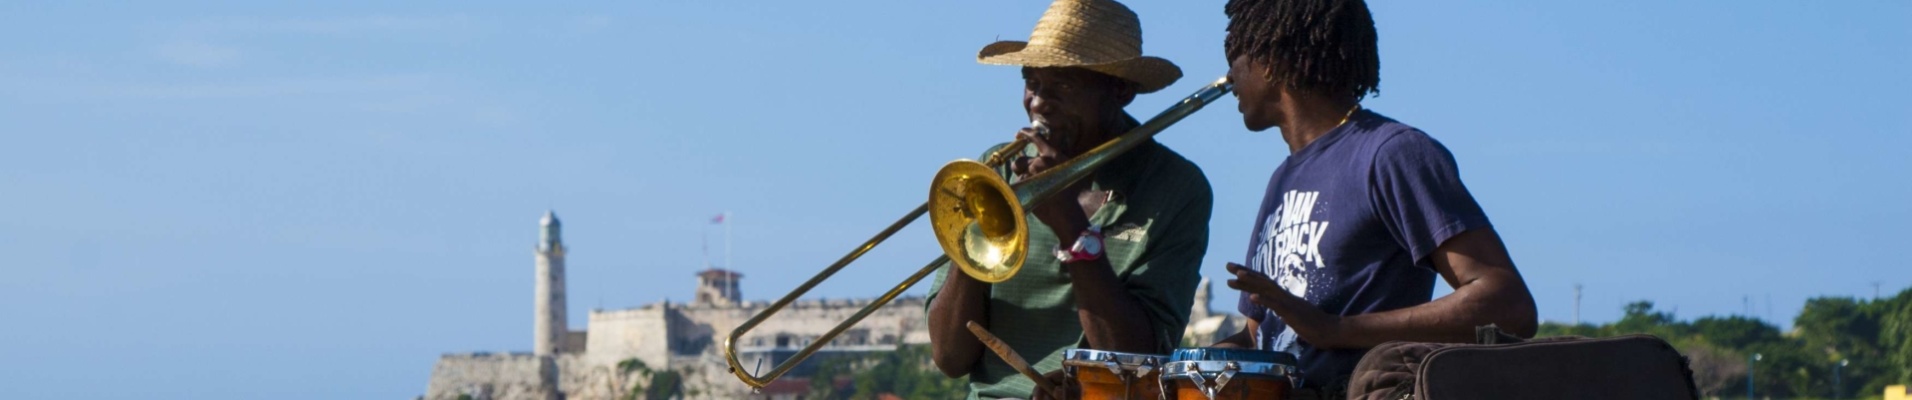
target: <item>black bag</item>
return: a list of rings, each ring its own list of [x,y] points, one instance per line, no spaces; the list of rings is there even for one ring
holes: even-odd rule
[[[1662,339],[1649,335],[1630,335],[1604,338],[1554,337],[1523,341],[1491,325],[1478,328],[1479,344],[1450,344],[1389,341],[1371,350],[1357,364],[1349,386],[1348,399],[1373,400],[1526,399],[1698,399],[1698,394],[1686,359]]]

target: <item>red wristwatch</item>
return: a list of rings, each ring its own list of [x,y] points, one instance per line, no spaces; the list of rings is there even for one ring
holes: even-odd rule
[[[1104,256],[1104,238],[1100,226],[1092,224],[1082,232],[1073,245],[1066,249],[1058,245],[1055,249],[1055,256],[1060,263],[1067,263],[1098,260]]]

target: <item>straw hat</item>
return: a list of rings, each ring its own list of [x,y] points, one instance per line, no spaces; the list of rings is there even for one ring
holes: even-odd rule
[[[1028,41],[999,41],[983,47],[977,57],[979,63],[986,64],[1037,67],[1081,67],[1138,83],[1137,93],[1150,93],[1171,85],[1183,75],[1180,69],[1171,62],[1162,58],[1143,56],[1141,50],[1141,29],[1137,15],[1125,6],[1112,0],[1056,0],[1038,21]]]

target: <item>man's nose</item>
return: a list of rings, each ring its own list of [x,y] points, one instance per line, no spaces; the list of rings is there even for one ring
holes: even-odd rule
[[[1040,115],[1046,115],[1053,111],[1053,102],[1049,100],[1042,94],[1039,92],[1030,97],[1029,104],[1029,108],[1031,112]]]

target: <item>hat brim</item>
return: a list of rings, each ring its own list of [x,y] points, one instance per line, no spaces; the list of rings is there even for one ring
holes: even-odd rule
[[[1179,67],[1167,60],[1158,57],[1146,56],[1110,62],[1095,62],[1099,60],[1085,60],[1078,56],[1047,48],[1032,48],[1022,41],[999,41],[985,46],[977,55],[977,62],[984,64],[1035,67],[1081,67],[1137,83],[1136,93],[1151,93],[1171,85],[1183,75]]]

